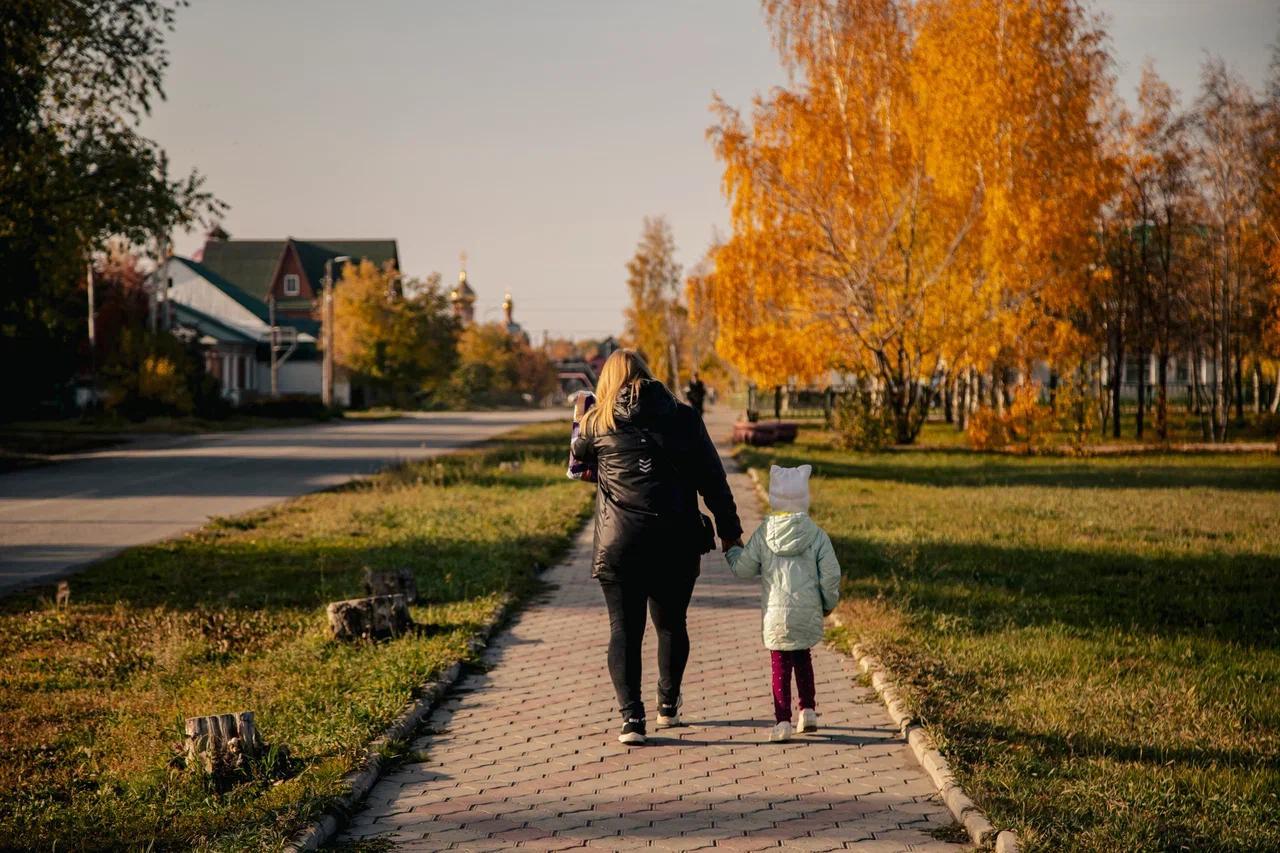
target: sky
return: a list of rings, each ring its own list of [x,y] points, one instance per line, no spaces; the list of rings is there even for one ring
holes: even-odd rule
[[[497,320],[504,292],[514,297],[516,319],[534,336],[599,337],[620,332],[626,299],[625,264],[635,249],[644,216],[666,215],[686,270],[699,261],[716,231],[729,230],[718,165],[705,138],[713,92],[739,108],[785,80],[755,0],[466,0],[340,0],[192,0],[170,38],[166,97],[144,124],[144,131],[166,148],[177,172],[197,167],[214,193],[231,207],[222,224],[235,238],[395,237],[399,242],[402,270],[413,277],[440,271],[448,284],[457,278],[460,253],[466,251],[469,280],[478,293],[477,318]],[[1194,95],[1205,55],[1221,55],[1251,83],[1261,85],[1280,24],[1280,0],[1097,0],[1093,7],[1108,17],[1121,90],[1132,92],[1146,57],[1188,102]],[[203,241],[202,234],[174,235],[178,254],[190,255]]]

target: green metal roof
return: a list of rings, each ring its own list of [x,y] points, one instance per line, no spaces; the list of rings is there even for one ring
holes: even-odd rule
[[[305,272],[314,289],[319,290],[323,279],[325,261],[335,257],[348,256],[358,261],[366,259],[380,267],[390,260],[399,268],[397,245],[395,240],[296,240],[291,238]],[[340,264],[333,270],[335,277],[340,276]]]
[[[392,239],[319,239],[305,240],[290,238],[284,240],[251,240],[243,239],[209,240],[204,244],[202,264],[235,284],[260,301],[265,302],[286,247],[291,243],[297,252],[304,273],[313,289],[318,291],[322,283],[325,260],[345,255],[358,260],[366,259],[380,266],[391,260],[399,267],[397,243]]]
[[[286,241],[282,240],[210,240],[205,243],[200,263],[206,268],[215,272],[225,280],[230,281],[265,305],[271,283],[279,263]]]

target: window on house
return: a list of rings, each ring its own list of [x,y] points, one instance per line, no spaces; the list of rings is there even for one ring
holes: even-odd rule
[[[283,279],[283,291],[286,296],[297,296],[300,292],[300,283],[298,274],[286,274]]]

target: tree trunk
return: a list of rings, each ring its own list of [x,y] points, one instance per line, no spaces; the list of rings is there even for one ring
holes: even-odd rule
[[[1156,416],[1157,432],[1158,438],[1162,441],[1168,441],[1168,367],[1169,355],[1166,346],[1162,345],[1157,354],[1159,361],[1157,368],[1157,395]]]
[[[1255,360],[1252,371],[1252,405],[1254,414],[1261,414],[1262,410],[1261,391],[1261,365]]]
[[[1139,350],[1138,357],[1139,362],[1135,435],[1140,441],[1144,436],[1146,405],[1146,397],[1149,356],[1144,347]]]
[[[1211,423],[1209,417],[1209,409],[1205,404],[1206,392],[1204,386],[1204,379],[1202,375],[1203,355],[1198,344],[1194,349],[1193,354],[1194,361],[1192,371],[1194,396],[1196,403],[1196,413],[1200,418],[1202,439],[1207,441],[1212,440]]]
[[[954,408],[958,378],[954,375],[948,375],[945,380],[943,386],[943,398],[944,418],[946,423],[950,424],[954,424]]]
[[[1277,413],[1280,409],[1280,365],[1278,365],[1276,372],[1276,381],[1273,390],[1272,399],[1269,410],[1273,414]]]
[[[1122,343],[1117,337],[1114,348],[1114,359],[1112,369],[1112,386],[1111,390],[1112,402],[1112,437],[1118,440],[1121,436],[1121,386],[1124,374],[1124,351]]]
[[[1234,385],[1234,397],[1237,424],[1245,424],[1245,404],[1243,360],[1239,342],[1237,339],[1232,361]]]
[[[371,639],[378,640],[393,638],[407,633],[413,626],[405,596],[397,594],[370,597],[340,601],[328,604],[327,613],[332,637],[337,640]]]
[[[252,711],[244,711],[233,714],[187,718],[185,724],[185,748],[188,767],[202,766],[207,774],[218,775],[239,767],[244,759],[257,755],[261,746]]]

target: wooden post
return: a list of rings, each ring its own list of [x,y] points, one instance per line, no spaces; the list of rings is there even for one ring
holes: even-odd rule
[[[407,600],[403,594],[394,594],[339,601],[328,605],[327,612],[331,633],[334,639],[340,640],[363,639],[381,640],[399,636],[411,630],[413,623],[408,611]]]
[[[243,711],[232,714],[188,718],[185,723],[187,767],[192,767],[199,763],[209,774],[219,774],[239,767],[244,758],[255,756],[262,745],[255,727],[253,711]]]

